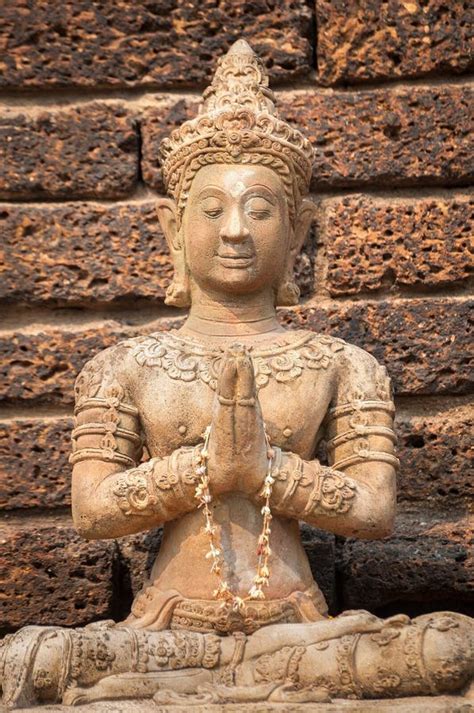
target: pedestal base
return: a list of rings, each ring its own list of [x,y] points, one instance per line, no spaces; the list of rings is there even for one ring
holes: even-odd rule
[[[474,702],[458,696],[440,696],[438,697],[411,697],[389,700],[371,700],[353,701],[337,699],[329,703],[286,704],[268,703],[199,705],[193,706],[165,706],[155,704],[151,701],[123,700],[119,701],[101,702],[74,707],[59,705],[49,705],[33,708],[22,709],[22,713],[64,713],[75,710],[79,713],[474,713]],[[1,713],[7,710],[0,706]]]

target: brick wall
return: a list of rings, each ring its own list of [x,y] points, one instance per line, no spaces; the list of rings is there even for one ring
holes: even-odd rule
[[[199,94],[212,75],[215,60],[240,36],[246,37],[267,63],[285,117],[308,134],[317,152],[311,190],[318,207],[313,235],[300,258],[297,271],[304,298],[300,307],[282,312],[284,322],[338,335],[367,349],[388,366],[396,387],[400,459],[399,514],[394,536],[379,542],[346,541],[303,527],[303,537],[317,578],[329,598],[332,609],[367,607],[380,613],[428,611],[443,608],[473,612],[474,568],[472,507],[474,486],[469,454],[473,418],[469,333],[473,259],[469,251],[473,221],[470,69],[468,3],[459,1],[329,0],[222,0],[135,2],[9,0],[2,5],[0,96],[0,207],[1,263],[0,404],[1,501],[6,591],[2,627],[7,631],[28,623],[81,625],[98,618],[123,616],[159,545],[159,532],[104,542],[83,542],[71,528],[69,445],[73,380],[86,359],[118,339],[178,324],[183,317],[162,303],[172,269],[152,205],[162,185],[156,150],[163,134],[194,113]]]

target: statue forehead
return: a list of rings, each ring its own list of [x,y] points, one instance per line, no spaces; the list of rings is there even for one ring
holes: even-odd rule
[[[253,185],[267,186],[273,193],[284,196],[285,192],[283,184],[278,174],[270,168],[256,164],[213,164],[201,168],[195,176],[191,185],[190,198],[196,195],[208,186],[214,186],[220,188],[233,197],[237,197]]]

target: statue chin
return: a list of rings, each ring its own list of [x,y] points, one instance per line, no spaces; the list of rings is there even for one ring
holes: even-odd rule
[[[216,285],[227,294],[250,297],[232,304],[247,310],[246,319],[225,322],[231,307],[202,300],[200,316],[190,317],[182,331],[159,332],[123,341],[90,359],[75,382],[75,427],[72,435],[73,511],[78,532],[90,539],[118,537],[165,525],[165,536],[155,564],[125,622],[103,621],[80,628],[27,626],[2,639],[0,653],[0,684],[7,709],[51,703],[75,705],[104,700],[153,699],[156,705],[266,702],[286,704],[285,709],[340,699],[384,699],[452,695],[472,696],[474,669],[474,619],[460,614],[440,611],[411,619],[403,614],[383,620],[365,611],[350,611],[331,619],[323,594],[316,585],[299,534],[299,520],[339,535],[379,539],[391,532],[395,506],[394,406],[387,371],[369,354],[337,338],[305,330],[285,331],[277,322],[273,303],[294,305],[300,296],[290,269],[307,232],[314,207],[305,197],[309,186],[313,154],[308,139],[278,118],[263,68],[247,43],[238,41],[220,63],[199,117],[187,122],[162,143],[163,175],[171,199],[163,199],[157,210],[175,262],[176,275],[167,295],[167,304],[189,306],[189,277],[176,227],[184,209],[195,261],[212,273],[205,256],[217,256]],[[263,303],[250,299],[257,286],[256,257],[263,263],[268,284],[279,285]],[[328,465],[313,456],[322,433],[327,446]],[[289,250],[288,225],[295,226]],[[150,458],[143,460],[144,442]]]

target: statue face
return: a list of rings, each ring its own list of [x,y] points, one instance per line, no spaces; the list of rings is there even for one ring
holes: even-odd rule
[[[186,208],[184,212],[182,228],[188,267],[193,280],[205,290],[243,294],[261,290],[267,286],[275,286],[283,275],[289,250],[289,222],[287,200],[283,184],[277,173],[267,167],[256,165],[214,165],[201,168],[193,180]]]

